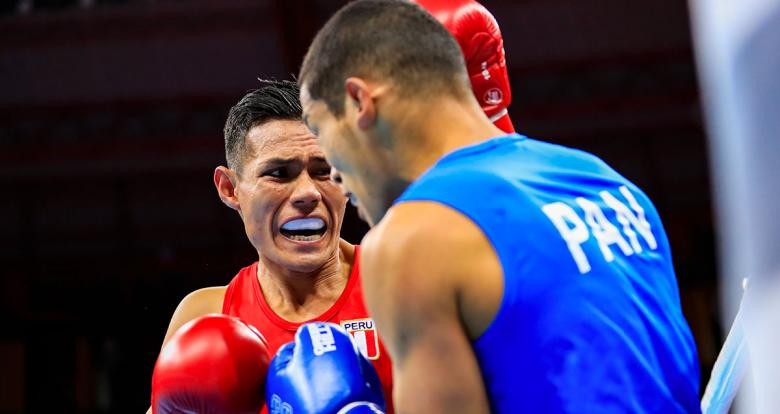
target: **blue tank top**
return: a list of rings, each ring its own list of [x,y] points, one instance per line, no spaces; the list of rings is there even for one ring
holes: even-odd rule
[[[435,201],[459,212],[474,222],[493,244],[504,273],[504,294],[494,321],[473,345],[494,413],[700,413],[698,394],[699,370],[694,340],[682,313],[669,244],[656,209],[644,193],[594,155],[512,134],[460,149],[443,157],[404,192],[395,203],[418,200]]]

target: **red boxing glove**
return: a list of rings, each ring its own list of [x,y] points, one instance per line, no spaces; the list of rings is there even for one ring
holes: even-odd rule
[[[473,0],[416,0],[417,3],[428,11],[450,31],[459,44],[463,53],[474,94],[483,110],[495,125],[508,133],[515,131],[506,109],[512,101],[502,36],[497,22],[491,13],[479,3]]]
[[[264,390],[267,371],[270,358],[265,339],[257,330],[235,317],[215,314],[198,318],[182,326],[164,347],[159,356],[155,366],[152,383],[152,409],[154,414],[197,412],[203,414],[258,414],[265,403]]]

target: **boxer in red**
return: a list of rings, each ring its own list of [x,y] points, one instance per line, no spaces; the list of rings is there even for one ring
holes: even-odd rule
[[[308,321],[325,321],[339,324],[350,332],[364,355],[371,360],[378,373],[389,402],[392,388],[391,364],[366,309],[362,295],[358,256],[359,248],[340,239],[339,235],[347,200],[330,177],[330,168],[314,136],[303,123],[297,84],[286,81],[264,81],[262,87],[247,94],[230,110],[224,131],[227,165],[216,167],[214,181],[220,199],[241,216],[248,239],[258,252],[258,261],[240,270],[228,285],[197,290],[186,296],[175,310],[163,343],[164,348],[183,324],[207,314],[221,313],[239,318],[259,331],[265,339],[271,357],[280,346],[293,340],[298,327]],[[239,324],[225,322],[228,328],[197,330],[206,335],[220,334],[219,338],[205,338],[203,343],[231,341],[230,333],[243,329]],[[176,361],[175,366],[183,366],[190,372],[203,361]],[[160,357],[186,359],[187,353],[162,352]],[[230,394],[221,399],[241,399],[236,390],[218,391]],[[193,395],[192,400],[212,400],[202,395]],[[153,389],[153,394],[162,394],[163,390]],[[233,369],[232,364],[226,364],[225,369]],[[214,374],[202,373],[207,378]]]

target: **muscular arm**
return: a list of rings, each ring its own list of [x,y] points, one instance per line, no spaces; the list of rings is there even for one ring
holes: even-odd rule
[[[226,286],[203,288],[192,292],[183,298],[174,312],[165,335],[162,346],[164,346],[173,334],[184,324],[198,317],[211,313],[221,313],[226,289]]]
[[[486,413],[489,407],[478,364],[470,341],[483,332],[492,320],[498,308],[503,288],[501,270],[492,248],[479,229],[459,213],[435,203],[414,202],[396,205],[375,229],[364,239],[362,257],[364,291],[369,308],[392,357],[394,366],[394,404],[399,413],[419,412]]]
[[[161,347],[164,347],[171,337],[181,326],[194,319],[201,316],[212,313],[221,313],[226,288],[225,286],[204,288],[192,292],[183,298],[174,312],[170,322]],[[151,414],[152,410],[150,406],[146,413]]]

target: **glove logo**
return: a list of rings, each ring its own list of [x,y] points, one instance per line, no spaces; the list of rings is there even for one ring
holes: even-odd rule
[[[502,103],[503,99],[503,92],[498,88],[491,88],[486,91],[483,97],[484,103],[490,105],[497,105]]]
[[[485,81],[486,80],[490,80],[491,76],[490,72],[487,68],[488,64],[485,60],[481,65],[482,69],[481,73]]]
[[[269,406],[270,404],[269,414],[293,414],[293,409],[289,403],[283,402],[277,394],[273,394]]]
[[[312,342],[314,356],[320,356],[328,352],[335,351],[336,349],[335,340],[330,327],[326,324],[310,324],[306,326]]]
[[[374,322],[371,318],[360,319],[341,321],[341,325],[353,338],[362,354],[367,358],[371,360],[377,360],[380,356],[378,338]]]

